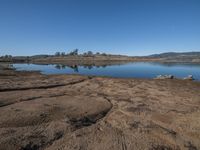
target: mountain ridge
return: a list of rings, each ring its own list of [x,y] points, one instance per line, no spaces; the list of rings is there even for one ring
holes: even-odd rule
[[[155,57],[153,58],[157,57],[155,58],[160,57],[158,58],[170,57],[185,56],[199,56],[200,58],[200,52],[194,51],[192,52],[168,52],[157,54],[148,55],[147,57]]]

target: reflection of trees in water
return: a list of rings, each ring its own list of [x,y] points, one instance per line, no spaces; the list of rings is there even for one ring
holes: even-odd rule
[[[92,68],[96,65],[82,65],[83,68],[88,69],[94,69]]]
[[[107,67],[107,65],[103,65],[100,67],[105,68]]]
[[[79,67],[82,66],[83,68],[91,70],[92,69],[95,67],[98,68],[102,67],[103,68],[107,67],[107,65],[94,65],[96,64],[88,65],[79,65],[81,66],[75,65],[69,65],[57,64],[56,63],[55,68],[60,70],[61,69],[66,69],[66,67],[68,67],[74,70],[74,72],[79,72]]]
[[[67,67],[64,65],[58,65],[58,64],[54,67],[57,69],[65,69]]]
[[[88,67],[89,71],[90,70],[94,67],[91,65],[89,66]]]
[[[64,69],[67,67],[65,65],[61,65],[61,68]]]
[[[84,65],[82,66],[86,69],[94,69],[92,68],[96,65]]]
[[[61,69],[66,69],[66,67],[68,67],[74,70],[74,72],[80,72],[78,70],[78,66],[76,65],[69,66],[61,64],[57,64],[56,63],[55,68],[60,70]]]
[[[83,65],[83,67],[89,69],[93,69],[94,67],[98,68],[103,67],[101,68],[106,68],[108,66],[106,65]]]
[[[68,66],[74,70],[74,72],[79,72],[78,67],[77,65]]]
[[[56,70],[57,69],[61,69],[62,68],[61,65],[57,65],[59,64],[55,65]]]

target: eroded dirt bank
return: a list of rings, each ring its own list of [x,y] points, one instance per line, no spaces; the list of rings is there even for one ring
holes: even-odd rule
[[[172,80],[150,80],[128,79],[120,79],[66,75],[55,75],[47,76],[31,72],[16,72],[11,70],[7,70],[0,74],[0,149],[5,150],[87,150],[154,150],[162,150],[181,149],[195,150],[200,149],[200,83],[188,81]]]

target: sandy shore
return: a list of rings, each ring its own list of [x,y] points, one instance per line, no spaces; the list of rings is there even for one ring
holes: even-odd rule
[[[195,150],[200,149],[200,83],[196,82],[179,80],[160,80],[120,79],[82,76],[74,75],[42,75],[36,72],[16,72],[12,70],[4,70],[0,75],[0,149],[3,150],[103,150],[167,150],[175,149],[187,150]]]

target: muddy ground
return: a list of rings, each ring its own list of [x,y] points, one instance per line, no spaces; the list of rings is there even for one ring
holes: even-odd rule
[[[175,149],[179,150],[196,150],[200,149],[200,83],[192,81],[174,80],[121,79],[92,77],[73,75],[42,75],[36,72],[16,72],[12,70],[0,70],[0,149],[3,150],[171,150]]]

